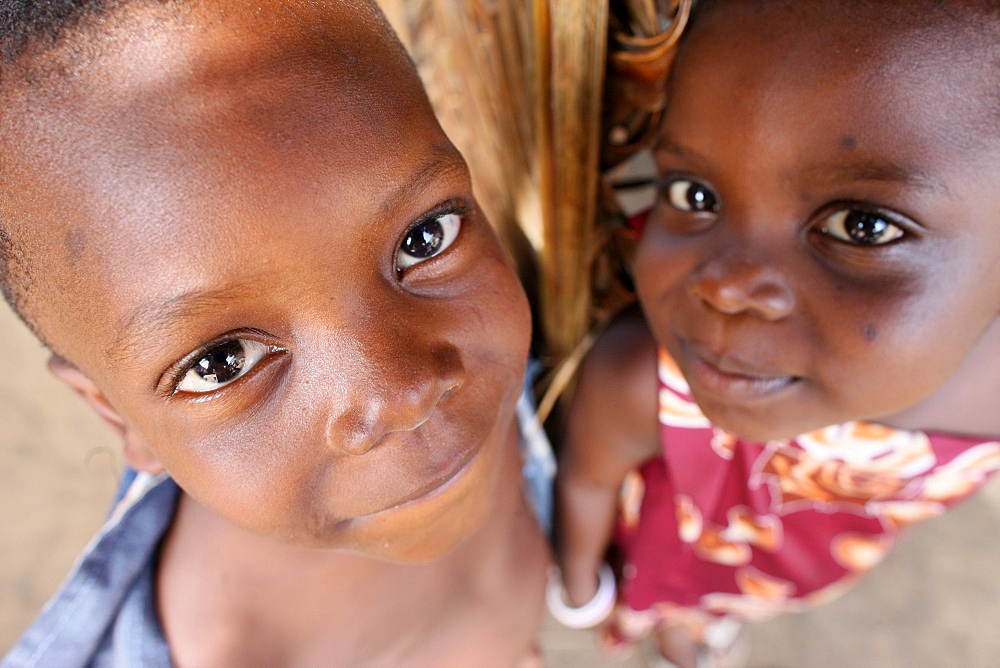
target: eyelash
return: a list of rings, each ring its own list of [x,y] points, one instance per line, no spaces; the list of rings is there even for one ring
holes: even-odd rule
[[[283,353],[286,349],[260,340],[268,338],[266,334],[258,330],[251,329],[228,333],[217,339],[203,344],[180,360],[165,373],[160,384],[162,393],[168,396],[183,394],[195,397],[206,397],[242,379],[266,362],[268,358],[276,354]],[[184,390],[180,386],[189,373],[195,368],[196,364],[224,346],[238,341],[243,341],[256,346],[261,346],[259,358],[234,378],[220,385],[214,390],[207,390],[203,392]]]
[[[876,207],[849,202],[845,202],[830,210],[811,229],[840,243],[863,248],[888,245],[903,239],[909,235],[905,220],[899,214]],[[721,206],[720,198],[710,186],[696,179],[679,176],[657,180],[658,199],[674,209],[683,213],[698,214],[713,214],[718,212]],[[698,188],[700,197],[692,202],[692,191]],[[867,224],[874,224],[876,231],[862,229]],[[686,195],[686,200],[680,199]]]
[[[841,243],[862,248],[889,245],[904,239],[910,234],[905,220],[899,214],[881,209],[854,203],[845,203],[829,210],[815,227],[815,231]],[[862,223],[881,222],[885,226],[875,231],[862,229]],[[873,234],[870,238],[863,235]]]
[[[230,333],[200,346],[173,365],[163,376],[159,385],[164,396],[172,396],[183,393],[195,396],[208,396],[240,380],[260,365],[266,362],[268,357],[285,351],[281,347],[260,341],[268,336],[259,330],[245,330]],[[467,207],[462,200],[450,200],[428,213],[407,229],[397,245],[396,258],[397,274],[401,276],[410,268],[440,255],[453,245],[458,238],[466,221]],[[223,347],[237,342],[244,342],[243,353],[248,353],[247,346],[260,355],[244,369],[241,361],[233,378],[222,381],[217,388],[203,391],[184,390],[180,387],[199,362],[208,358]],[[405,252],[402,247],[414,232],[424,226],[447,217],[457,218],[446,223],[441,247],[433,249],[433,253],[423,258],[410,257],[413,261],[400,267],[400,258]]]
[[[717,213],[721,205],[720,198],[710,186],[696,179],[679,176],[656,180],[658,199],[678,211],[696,214]],[[695,188],[699,188],[702,198],[697,201],[691,201],[691,191]],[[689,198],[683,204],[679,198],[684,194],[678,190],[686,184]]]
[[[467,207],[463,200],[450,200],[423,216],[415,223],[408,228],[396,245],[395,263],[397,276],[401,277],[410,269],[415,266],[440,255],[449,249],[460,236],[463,228],[466,223]],[[445,241],[439,242],[444,245],[426,257],[418,258],[405,252],[403,247],[415,232],[421,228],[435,222],[450,217],[454,217],[458,220],[448,220],[447,226],[454,226],[454,231],[449,227],[444,232]],[[413,261],[403,265],[401,261],[403,257],[408,255]]]

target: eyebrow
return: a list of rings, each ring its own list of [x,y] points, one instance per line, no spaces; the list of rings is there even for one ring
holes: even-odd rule
[[[154,333],[161,334],[179,326],[180,322],[212,312],[231,303],[247,290],[247,285],[254,282],[251,277],[238,284],[217,289],[194,289],[183,292],[164,301],[139,306],[133,309],[120,320],[118,328],[119,336],[105,349],[105,355],[109,360],[120,362],[134,354],[144,339]]]
[[[406,205],[419,193],[425,190],[437,180],[464,172],[467,168],[463,159],[450,143],[444,144],[435,143],[430,156],[410,179],[399,183],[385,193],[380,204],[380,210],[383,215],[388,215]]]
[[[169,333],[172,328],[180,329],[180,322],[191,320],[226,307],[246,293],[255,282],[254,276],[243,278],[240,283],[214,289],[191,289],[161,301],[137,306],[127,313],[119,322],[117,330],[119,334],[105,350],[105,357],[111,362],[120,362],[134,354],[144,339],[154,334]],[[435,144],[428,159],[416,169],[413,177],[393,184],[384,194],[377,206],[382,215],[389,216],[406,205],[420,192],[426,189],[437,180],[453,174],[457,175],[466,169],[464,160],[450,144]]]
[[[821,165],[805,168],[802,172],[811,173],[828,180],[877,182],[891,184],[900,184],[914,188],[920,191],[951,196],[950,191],[945,184],[935,179],[925,171],[909,168],[899,163],[888,160],[873,160],[859,156],[854,160],[835,165]],[[709,162],[704,156],[676,141],[661,137],[660,142],[654,147],[654,152],[664,152],[703,166]]]
[[[661,135],[659,139],[653,146],[652,151],[654,155],[658,153],[666,153],[696,163],[703,164],[707,162],[705,158],[699,154],[681,144],[680,142],[669,139]]]
[[[945,184],[935,179],[925,171],[910,168],[891,161],[879,161],[861,159],[841,165],[812,167],[803,171],[818,174],[825,177],[840,180],[857,180],[869,182],[904,185],[924,192],[952,196]]]

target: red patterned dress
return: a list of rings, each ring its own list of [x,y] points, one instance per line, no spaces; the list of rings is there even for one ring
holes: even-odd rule
[[[619,616],[619,630],[624,636],[641,635],[662,618],[705,634],[722,620],[762,620],[784,611],[799,610],[836,597],[886,555],[902,526],[942,514],[947,506],[972,494],[1000,467],[1000,441],[901,430],[870,423],[851,422],[822,429],[788,440],[757,443],[741,440],[713,428],[692,399],[686,383],[667,353],[659,352],[659,412],[663,455],[652,460],[625,484],[618,541],[624,552],[624,608]]]

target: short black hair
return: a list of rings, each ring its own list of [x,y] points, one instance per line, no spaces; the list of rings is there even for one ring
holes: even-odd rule
[[[27,316],[23,304],[23,298],[32,273],[23,253],[0,221],[0,291],[4,299],[27,326],[42,340],[41,336],[34,324]]]
[[[3,67],[15,62],[30,48],[54,46],[67,31],[93,18],[126,4],[130,0],[0,0],[0,57]]]

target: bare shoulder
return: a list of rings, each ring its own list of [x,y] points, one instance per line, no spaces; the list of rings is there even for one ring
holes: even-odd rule
[[[657,406],[656,346],[640,311],[636,308],[621,313],[602,333],[582,364],[577,386],[569,407],[567,429],[567,446],[610,472],[624,472],[657,453],[659,448],[659,430],[656,418]]]

